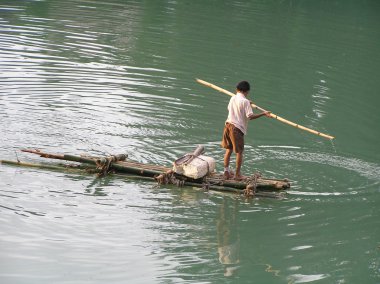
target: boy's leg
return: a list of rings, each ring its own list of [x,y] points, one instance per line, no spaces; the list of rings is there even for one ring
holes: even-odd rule
[[[239,152],[241,153],[236,153],[236,168],[235,179],[240,179],[241,177],[241,168],[243,161],[243,152]]]
[[[230,178],[230,174],[228,168],[229,168],[230,158],[233,151],[232,149],[226,149],[226,151],[224,157],[224,175],[226,178]]]

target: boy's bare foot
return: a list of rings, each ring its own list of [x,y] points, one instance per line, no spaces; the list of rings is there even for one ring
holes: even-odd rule
[[[226,180],[233,178],[234,175],[232,175],[234,174],[228,171],[225,171],[223,175],[225,179],[228,179]]]
[[[234,180],[239,181],[243,180],[245,178],[240,174],[235,174],[234,179]]]

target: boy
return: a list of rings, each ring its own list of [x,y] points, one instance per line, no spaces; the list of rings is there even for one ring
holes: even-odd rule
[[[236,155],[236,167],[235,180],[242,180],[241,172],[241,168],[243,160],[244,140],[244,136],[247,132],[247,128],[248,120],[252,120],[264,116],[270,117],[270,112],[266,111],[259,114],[253,114],[252,108],[250,102],[247,98],[250,90],[250,84],[246,81],[240,81],[236,87],[236,95],[231,98],[228,107],[229,114],[225,124],[221,146],[226,149],[224,157],[224,175],[227,180],[233,177],[233,176],[229,169],[230,158],[233,150]]]

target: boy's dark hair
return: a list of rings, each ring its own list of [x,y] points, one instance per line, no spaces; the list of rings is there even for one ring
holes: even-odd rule
[[[236,87],[237,90],[241,92],[248,92],[250,89],[250,84],[246,81],[242,81],[238,83]]]

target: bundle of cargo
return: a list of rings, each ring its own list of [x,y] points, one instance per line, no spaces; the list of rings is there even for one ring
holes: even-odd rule
[[[215,159],[201,154],[205,151],[203,146],[199,145],[193,153],[189,153],[178,159],[173,163],[173,171],[177,174],[179,174],[196,180],[204,177],[209,174],[213,173],[215,170]]]

